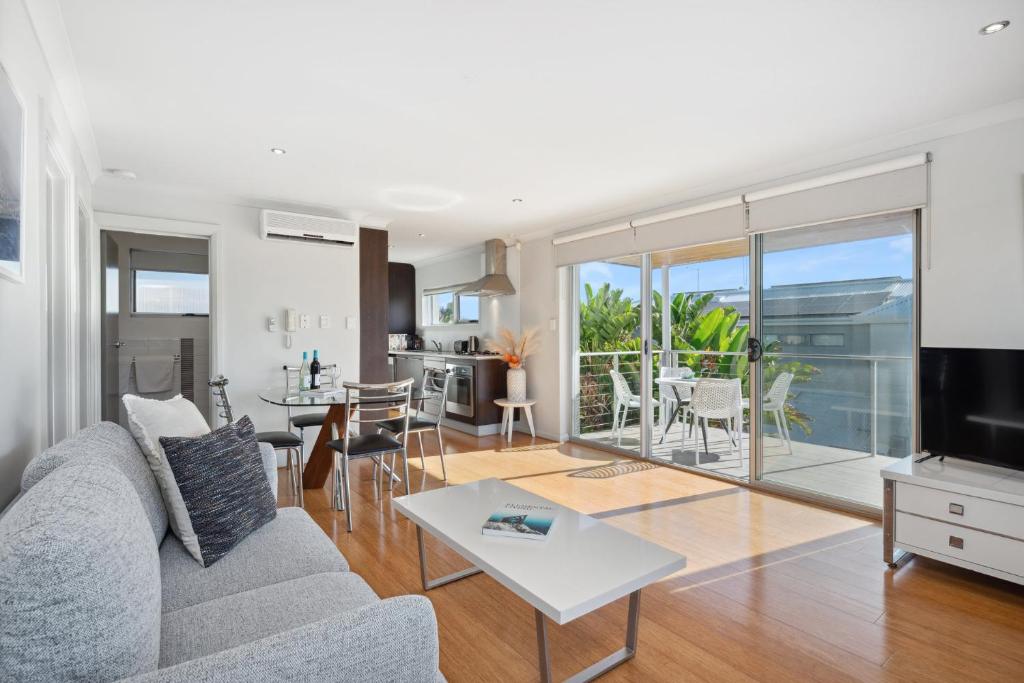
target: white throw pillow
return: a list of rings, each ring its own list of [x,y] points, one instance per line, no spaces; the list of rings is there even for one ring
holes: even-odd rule
[[[159,437],[195,437],[204,435],[211,431],[205,419],[193,403],[179,395],[164,401],[144,398],[126,393],[122,398],[126,409],[130,430],[145,455],[159,485],[168,512],[170,528],[194,557],[200,552],[199,542],[172,471],[159,441]]]

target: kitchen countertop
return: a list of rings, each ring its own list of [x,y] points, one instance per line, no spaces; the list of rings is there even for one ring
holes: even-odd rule
[[[412,357],[429,358],[442,358],[446,360],[454,359],[457,360],[492,360],[501,361],[503,356],[488,354],[458,354],[451,351],[421,350],[423,351],[411,350],[389,350],[388,354],[394,356],[399,355]]]

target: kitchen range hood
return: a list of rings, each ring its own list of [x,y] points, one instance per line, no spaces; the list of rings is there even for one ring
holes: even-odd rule
[[[485,275],[481,278],[464,286],[457,293],[461,295],[471,295],[485,297],[511,295],[517,293],[507,275],[506,246],[503,240],[497,239],[485,241]]]

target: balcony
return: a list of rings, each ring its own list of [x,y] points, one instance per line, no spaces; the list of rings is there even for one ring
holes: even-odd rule
[[[765,413],[763,456],[759,480],[880,508],[883,494],[878,470],[910,454],[910,358],[902,356],[870,356],[766,353],[762,363],[766,394],[779,373],[790,372],[795,376],[785,397],[784,415],[790,439],[776,424],[771,413]],[[625,402],[640,403],[640,351],[580,352],[575,432],[583,440],[640,453],[640,410],[633,406],[616,422],[615,407],[624,403],[614,388],[610,373],[619,371],[632,392]],[[684,427],[672,413],[669,398],[674,396],[671,388],[656,383],[663,352],[654,351],[652,375],[653,436],[650,457],[656,461],[747,480],[750,475],[749,411],[745,411],[741,433],[730,436],[717,420],[709,420],[706,451],[703,432]],[[669,367],[689,367],[697,378],[740,378],[745,399],[749,397],[749,368],[745,353],[716,353],[673,349],[667,359]],[[690,389],[684,389],[679,396],[685,403]]]

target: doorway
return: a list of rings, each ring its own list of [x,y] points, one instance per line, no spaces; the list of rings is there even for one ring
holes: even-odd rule
[[[167,399],[179,393],[194,403],[209,422],[211,416],[209,391],[211,332],[210,240],[202,237],[183,237],[109,230],[101,230],[100,235],[101,377],[102,419],[127,424],[121,397],[127,393],[155,399]]]

